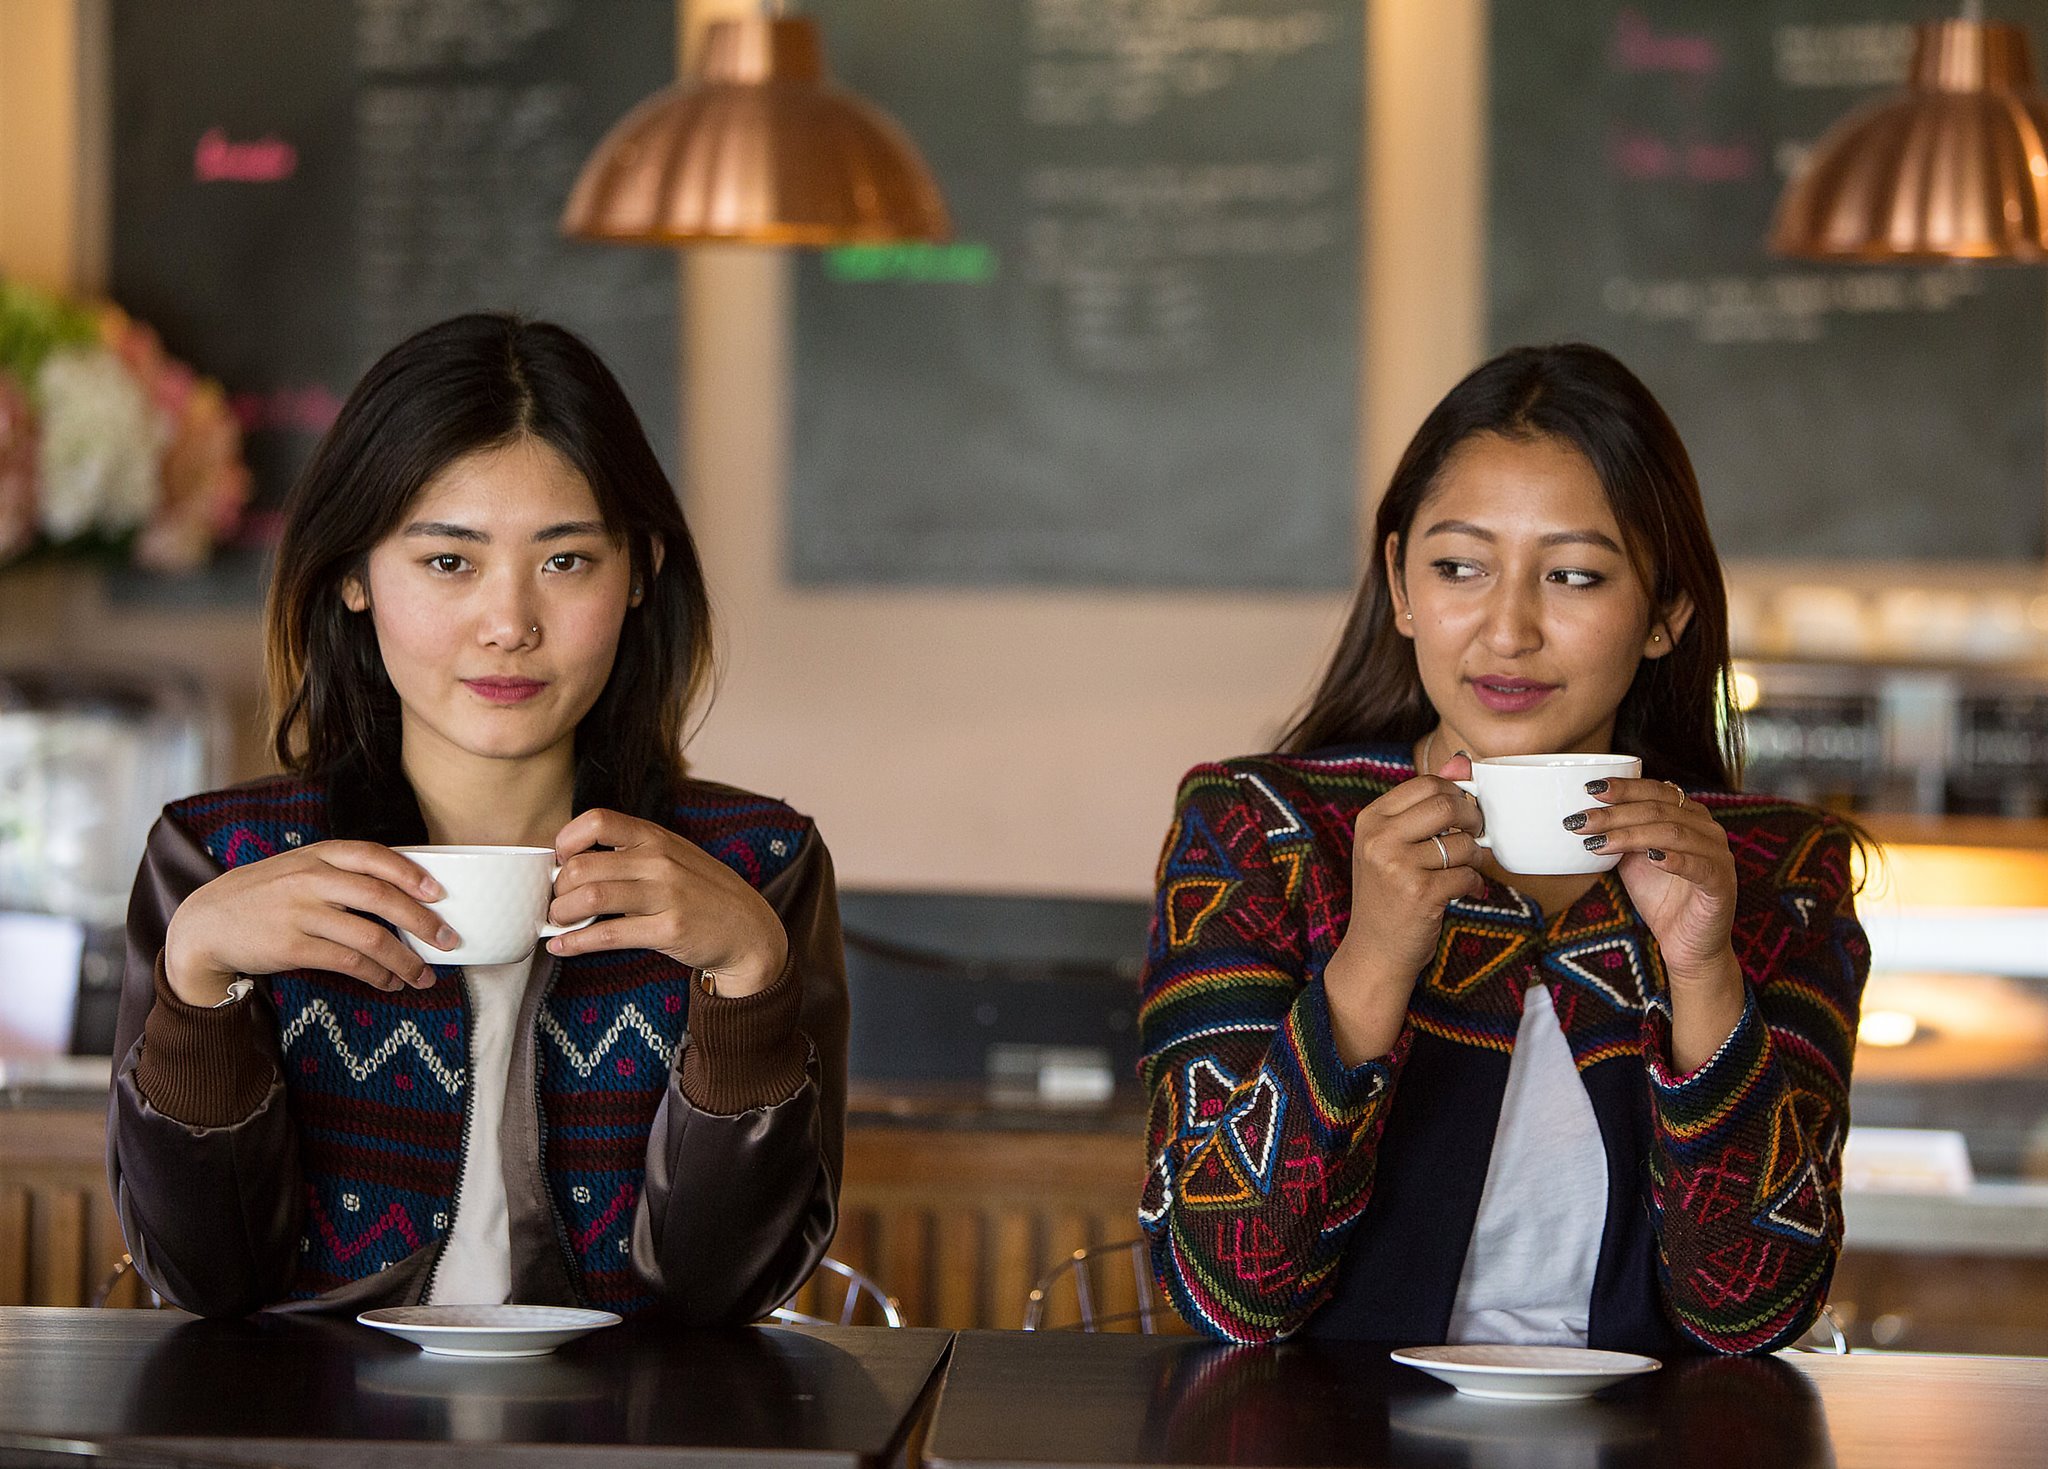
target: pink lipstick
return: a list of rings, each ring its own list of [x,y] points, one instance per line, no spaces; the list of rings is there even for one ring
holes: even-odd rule
[[[1490,711],[1498,713],[1515,713],[1526,712],[1539,706],[1559,686],[1525,678],[1503,676],[1481,675],[1469,680],[1479,701]]]
[[[485,677],[462,680],[465,686],[479,697],[495,704],[510,705],[524,702],[538,695],[546,686],[545,682],[529,679],[505,677]]]

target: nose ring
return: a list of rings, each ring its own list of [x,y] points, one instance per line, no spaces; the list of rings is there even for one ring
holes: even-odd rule
[[[537,624],[535,625],[531,625],[529,630],[530,635],[537,636],[540,631]]]

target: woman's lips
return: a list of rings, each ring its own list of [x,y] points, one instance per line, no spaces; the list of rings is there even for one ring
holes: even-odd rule
[[[517,704],[535,697],[546,687],[546,682],[528,679],[488,677],[463,680],[464,685],[479,697],[497,704]]]
[[[1520,713],[1535,708],[1556,690],[1558,686],[1521,678],[1493,678],[1481,676],[1470,680],[1476,697],[1490,711],[1498,713]]]

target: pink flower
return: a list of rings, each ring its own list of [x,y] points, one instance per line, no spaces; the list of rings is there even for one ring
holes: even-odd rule
[[[37,534],[36,479],[36,426],[29,401],[19,382],[11,375],[0,371],[0,563],[12,558],[30,546]]]
[[[250,475],[241,455],[241,431],[218,384],[183,373],[183,408],[161,463],[161,494],[156,510],[135,546],[135,558],[140,565],[163,571],[188,571],[203,563],[211,547],[234,533],[250,493]]]

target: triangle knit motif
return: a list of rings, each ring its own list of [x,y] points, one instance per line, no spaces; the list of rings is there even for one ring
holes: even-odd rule
[[[1201,1057],[1188,1062],[1183,1074],[1184,1111],[1181,1129],[1183,1136],[1192,1137],[1212,1131],[1228,1113],[1230,1101],[1237,1089],[1237,1082],[1208,1057]]]
[[[1183,948],[1193,943],[1209,918],[1219,911],[1237,884],[1231,881],[1204,877],[1183,877],[1167,881],[1162,896],[1162,911],[1166,919],[1168,944],[1174,948]]]
[[[1285,1110],[1285,1099],[1271,1075],[1262,1069],[1248,1096],[1225,1120],[1224,1130],[1241,1162],[1262,1195],[1270,1192],[1277,1140]]]
[[[1643,955],[1633,938],[1620,935],[1593,939],[1567,949],[1555,950],[1544,957],[1544,967],[1597,994],[1616,1010],[1632,1013],[1640,1012],[1651,985]]]
[[[1479,987],[1517,958],[1529,941],[1527,932],[1501,932],[1497,929],[1447,918],[1438,950],[1425,979],[1425,987],[1445,995],[1459,996]]]

